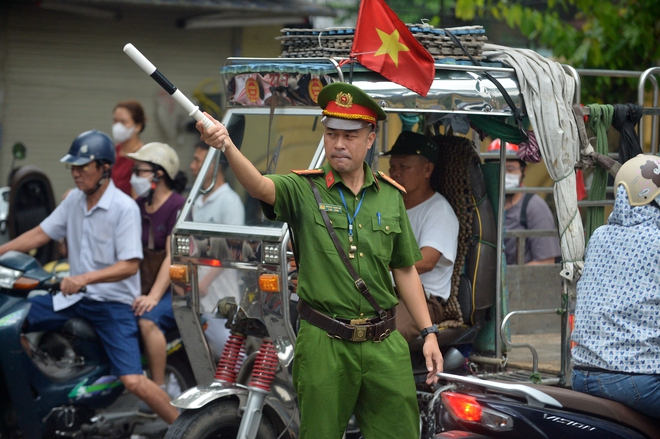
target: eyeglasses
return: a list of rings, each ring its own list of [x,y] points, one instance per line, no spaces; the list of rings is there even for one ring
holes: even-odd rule
[[[66,169],[72,172],[75,171],[79,173],[83,173],[87,171],[90,167],[91,163],[84,165],[73,165],[69,163],[68,163],[66,164],[65,165]]]
[[[152,173],[154,172],[153,169],[149,168],[140,168],[136,166],[132,168],[132,173],[137,176],[138,176],[142,173]]]

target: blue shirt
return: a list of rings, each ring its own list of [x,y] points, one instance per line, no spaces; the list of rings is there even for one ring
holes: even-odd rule
[[[578,344],[571,350],[576,365],[595,367],[617,372],[660,374],[660,209],[651,205],[630,207],[625,189],[618,186],[614,209],[608,220],[608,224],[597,229],[590,239],[586,253],[584,271],[577,285],[577,301],[574,330],[571,338]]]
[[[99,270],[111,266],[120,261],[135,259],[142,259],[141,231],[141,221],[138,205],[133,199],[118,189],[111,180],[99,201],[91,210],[87,211],[87,195],[79,189],[73,189],[66,198],[40,225],[44,232],[52,239],[66,238],[71,275],[78,275]],[[140,279],[138,273],[120,281],[87,285],[87,293],[74,295],[63,299],[61,293],[54,298],[55,310],[68,306],[85,297],[93,300],[118,302],[131,305],[140,293]]]

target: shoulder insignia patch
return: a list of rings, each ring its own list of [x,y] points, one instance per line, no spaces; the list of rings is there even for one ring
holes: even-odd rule
[[[407,193],[404,187],[393,179],[385,174],[381,171],[378,171],[378,175],[384,180],[389,183],[400,191],[404,193]]]
[[[294,170],[290,171],[298,175],[305,176],[323,175],[325,170],[321,169],[307,169],[305,170]]]

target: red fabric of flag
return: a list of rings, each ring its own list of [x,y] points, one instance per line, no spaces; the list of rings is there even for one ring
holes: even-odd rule
[[[433,81],[435,73],[434,60],[430,53],[418,42],[407,27],[387,5],[383,0],[362,0],[360,5],[351,54],[356,57],[359,63],[372,70],[378,72],[386,78],[411,90],[425,97]]]

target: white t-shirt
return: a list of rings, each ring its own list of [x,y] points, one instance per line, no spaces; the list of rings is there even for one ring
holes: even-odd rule
[[[232,189],[228,183],[224,183],[204,199],[203,195],[198,196],[194,203],[192,215],[194,221],[199,222],[222,224],[244,225],[245,217],[245,210],[239,195]]]
[[[85,193],[78,189],[73,189],[66,198],[40,225],[44,232],[53,240],[67,237],[68,255],[71,275],[78,275],[107,268],[122,260],[142,259],[143,255],[141,242],[142,226],[138,205],[134,200],[117,188],[111,180],[99,201],[91,210],[87,210]],[[55,311],[68,307],[85,297],[93,300],[124,303],[131,305],[140,293],[140,281],[139,272],[121,281],[91,284],[86,287],[86,293],[64,296],[60,293],[54,296],[53,301]]]
[[[440,193],[435,193],[431,198],[412,208],[407,210],[413,232],[420,248],[431,247],[439,251],[442,255],[433,270],[421,274],[420,278],[427,293],[447,300],[451,292],[451,281],[457,250],[459,227],[458,220],[449,202]]]
[[[201,196],[197,197],[193,206],[192,217],[193,221],[199,222],[222,224],[244,225],[245,212],[243,204],[238,194],[232,189],[228,183],[224,183],[205,199]],[[200,309],[204,312],[212,312],[220,299],[224,297],[233,297],[238,298],[238,271],[234,269],[218,268],[198,266],[198,275],[200,280],[210,275],[213,279],[209,287],[208,292],[200,297]],[[224,250],[228,257],[229,249]]]

